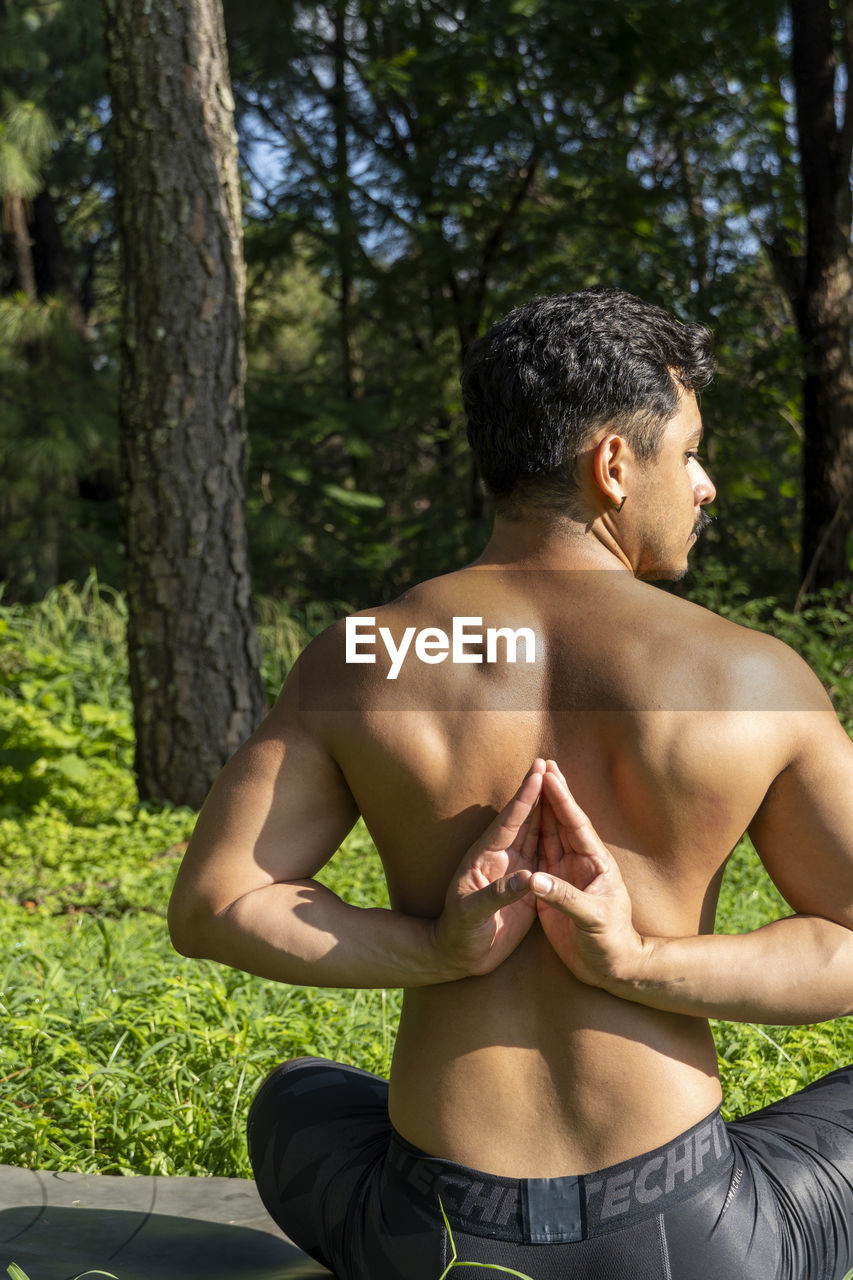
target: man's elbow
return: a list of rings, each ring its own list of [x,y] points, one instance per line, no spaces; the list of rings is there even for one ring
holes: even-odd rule
[[[188,958],[199,959],[214,959],[212,942],[215,929],[216,915],[213,911],[198,903],[188,904],[173,895],[167,911],[167,924],[172,945],[178,953]]]

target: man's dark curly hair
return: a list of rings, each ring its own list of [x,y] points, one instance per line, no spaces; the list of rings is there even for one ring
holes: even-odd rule
[[[699,393],[715,372],[711,332],[701,324],[682,324],[660,308],[619,289],[597,287],[571,294],[538,297],[507,315],[471,346],[465,358],[462,375],[463,401],[468,420],[468,437],[485,484],[498,509],[509,515],[529,507],[566,510],[576,486],[575,463],[579,452],[595,432],[608,425],[623,435],[639,457],[650,458],[657,450],[666,424],[677,412],[680,389]]]

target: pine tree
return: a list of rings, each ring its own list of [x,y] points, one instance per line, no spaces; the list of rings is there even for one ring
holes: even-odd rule
[[[141,797],[199,806],[221,765],[256,725],[263,711],[258,645],[252,619],[244,511],[243,307],[244,275],[235,131],[220,0],[104,0],[110,75],[118,218],[123,260],[122,375],[120,405],[131,680],[137,735],[136,769]]]

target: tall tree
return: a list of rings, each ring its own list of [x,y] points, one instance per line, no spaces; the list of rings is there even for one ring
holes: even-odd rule
[[[806,229],[805,259],[795,294],[795,308],[805,359],[803,406],[804,456],[804,502],[802,568],[804,589],[818,588],[851,577],[849,544],[853,523],[853,364],[851,360],[853,268],[851,261],[851,160],[853,152],[853,5],[850,0],[791,0],[793,66]]]
[[[198,806],[223,762],[255,726],[264,710],[258,647],[250,607],[250,583],[244,517],[244,275],[235,131],[220,0],[104,0],[123,283],[122,360],[120,407],[131,682],[137,734],[136,770],[141,797]]]

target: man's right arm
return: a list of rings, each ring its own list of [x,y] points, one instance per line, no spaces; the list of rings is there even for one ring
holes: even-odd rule
[[[359,908],[345,902],[313,877],[338,848],[359,812],[340,769],[300,710],[296,672],[265,722],[224,768],[205,804],[178,875],[169,908],[169,925],[174,947],[190,957],[214,959],[273,980],[331,987],[398,987],[423,986],[490,971],[515,947],[536,917],[527,888],[535,863],[538,828],[538,802],[545,762],[535,761],[514,797],[467,854],[450,887],[443,914],[437,921],[381,908]]]

